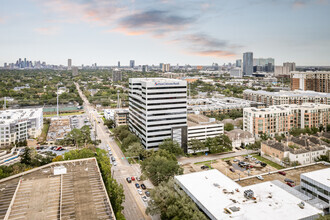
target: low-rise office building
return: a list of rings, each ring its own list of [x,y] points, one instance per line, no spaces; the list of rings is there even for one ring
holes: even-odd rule
[[[107,120],[112,120],[114,123],[116,128],[117,127],[121,125],[127,125],[128,123],[128,117],[129,113],[128,109],[104,109],[104,118]]]
[[[35,108],[33,109],[22,109],[6,110],[0,111],[0,147],[9,145],[18,142],[27,140],[29,138],[36,138],[41,134],[43,126],[43,108]]]
[[[268,106],[274,105],[293,104],[300,104],[310,102],[308,103],[326,104],[330,104],[330,93],[323,93],[312,91],[304,91],[300,90],[290,91],[270,92],[262,90],[254,90],[248,89],[243,91],[243,93],[244,99],[257,102],[261,102],[267,105]]]
[[[323,208],[322,206],[323,211],[327,214],[329,214],[330,198],[330,181],[329,177],[330,173],[330,168],[326,169],[324,169],[310,172],[301,174],[300,179],[301,186],[301,190],[306,193],[307,193],[307,195],[313,198],[316,198],[323,201],[324,203]]]
[[[188,141],[195,139],[202,141],[204,141],[208,138],[211,137],[215,137],[220,135],[224,133],[224,124],[218,121],[213,118],[209,118],[203,115],[195,114],[188,114],[188,122],[187,120],[188,127],[187,132],[188,130]],[[189,151],[189,143],[188,145],[188,153]]]
[[[293,128],[302,128],[309,127],[307,128],[318,127],[321,125],[325,125],[329,124],[330,118],[330,105],[319,104],[309,103],[305,103],[301,105],[292,104],[290,105],[272,106],[265,108],[261,109],[253,108],[245,108],[243,112],[243,130],[248,131],[253,134],[257,139],[261,134],[265,134],[269,135],[273,137],[277,134],[287,134]]]

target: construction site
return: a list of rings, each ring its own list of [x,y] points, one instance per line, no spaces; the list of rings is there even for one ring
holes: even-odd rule
[[[0,180],[0,219],[67,219],[115,219],[111,204],[103,182],[97,162],[95,158],[83,159],[52,163]]]

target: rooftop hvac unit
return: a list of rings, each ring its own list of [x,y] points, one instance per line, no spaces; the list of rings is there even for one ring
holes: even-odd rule
[[[254,197],[254,192],[250,189],[244,191],[244,196],[249,199],[250,199]]]

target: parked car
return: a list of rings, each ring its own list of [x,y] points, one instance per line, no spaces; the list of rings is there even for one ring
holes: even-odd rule
[[[293,183],[289,182],[287,182],[287,185],[291,186],[289,187],[294,187],[295,185]]]
[[[136,188],[140,188],[140,185],[137,183],[135,184]]]
[[[234,159],[233,162],[238,162],[239,160],[238,159]]]
[[[55,150],[58,151],[59,151],[63,148],[61,147],[59,147]]]
[[[257,175],[256,178],[258,178],[260,180],[264,180],[264,179],[261,175]]]
[[[126,179],[128,183],[131,183],[132,182],[130,177],[127,177]]]
[[[145,191],[145,195],[148,197],[150,197],[150,192],[149,191]]]
[[[241,150],[239,147],[235,147],[235,149],[240,150]]]
[[[205,165],[201,166],[201,169],[208,169],[209,167]]]
[[[131,177],[132,181],[135,181],[135,177],[133,177],[135,176]]]
[[[266,163],[262,162],[260,162],[260,164],[262,167],[266,167],[268,165]]]
[[[138,192],[141,196],[143,193],[141,189],[137,189]]]
[[[259,161],[255,161],[256,164],[259,164],[261,162]]]
[[[232,172],[234,172],[236,171],[232,168],[228,169]]]
[[[143,190],[147,189],[145,188],[147,187],[143,184],[140,185]]]
[[[287,174],[283,171],[279,171],[278,173],[284,176]]]
[[[113,163],[115,160],[115,159],[112,155],[111,160]]]
[[[117,166],[117,162],[115,160],[113,163],[114,166]]]
[[[141,180],[140,177],[136,177],[136,180],[139,181]]]
[[[148,200],[146,196],[143,196],[141,197],[144,202],[147,202]]]
[[[294,181],[288,178],[285,178],[284,180],[285,182],[294,183]]]

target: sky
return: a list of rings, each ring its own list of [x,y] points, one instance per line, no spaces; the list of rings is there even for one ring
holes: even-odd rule
[[[157,0],[61,0],[0,0],[0,64],[14,62],[19,58],[46,61],[47,63],[67,65],[67,59],[71,57],[73,65],[90,65],[94,63],[98,65],[116,65],[119,60],[122,65],[128,65],[130,60],[135,60],[135,65],[167,63],[174,65],[210,65],[215,62],[221,65],[242,58],[242,54],[249,51],[253,52],[255,58],[275,58],[275,65],[280,65],[284,62],[296,62],[297,66],[310,65],[317,65],[330,66],[330,0]]]

